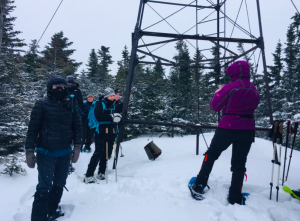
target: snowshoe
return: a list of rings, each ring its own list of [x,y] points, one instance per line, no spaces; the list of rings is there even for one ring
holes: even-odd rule
[[[88,184],[97,183],[97,180],[94,176],[88,177],[85,176],[83,180],[84,182],[84,183]]]
[[[206,191],[204,189],[207,187],[209,188],[209,186],[205,186],[196,184],[196,177],[193,177],[189,182],[188,187],[190,191],[191,195],[194,199],[199,200],[199,201],[204,199],[206,198],[202,195],[204,195]]]
[[[96,175],[96,178],[100,180],[105,180],[105,174],[100,173]]]
[[[248,197],[250,194],[251,193],[243,192],[242,193],[243,198],[244,197]]]
[[[91,148],[84,147],[83,150],[83,152],[88,153],[92,152],[91,151]]]
[[[235,203],[241,205],[247,205],[245,204],[246,198],[244,197],[251,195],[247,193],[241,193],[239,194],[234,196],[230,196],[230,194],[227,199],[230,204],[234,205]]]
[[[49,216],[47,221],[56,221],[57,219],[58,218],[64,216],[64,214],[61,210],[61,209],[60,205],[57,210],[54,215]]]
[[[286,192],[290,194],[293,198],[300,200],[300,189],[296,190],[293,190],[286,186],[283,186],[282,189]]]

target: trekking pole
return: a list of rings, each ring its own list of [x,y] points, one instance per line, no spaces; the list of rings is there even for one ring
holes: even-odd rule
[[[114,143],[114,160],[116,164],[116,140]],[[117,183],[117,165],[115,168],[115,179]]]
[[[202,127],[201,127],[200,132],[202,135],[204,140],[207,147],[208,150],[209,148],[205,138]],[[201,126],[203,125],[199,123],[200,125]]]
[[[122,152],[122,147],[120,143],[121,152],[121,156],[119,157],[124,157],[123,153]]]
[[[271,176],[270,191],[270,201],[272,197],[273,178],[274,170],[275,157],[276,153],[276,134],[275,136],[277,129],[278,125],[278,121],[275,121],[274,124],[273,139],[273,160],[271,161],[272,163],[272,171]]]
[[[205,138],[203,133],[201,129],[201,133],[206,144],[207,148],[208,150],[209,148]]]
[[[108,172],[107,168],[108,164],[107,166],[108,158],[108,142],[106,142],[106,164],[105,175],[107,185],[108,183]]]
[[[296,123],[295,121],[294,132],[294,136],[293,138],[291,151],[290,156],[288,167],[287,171],[286,180],[287,181],[289,171],[291,160],[294,147],[295,143],[296,136],[297,132],[297,128],[298,128],[299,121],[297,121]]]
[[[290,133],[291,133],[291,129],[290,120],[287,120],[287,124],[286,137],[286,145],[285,152],[284,163],[283,172],[282,183],[282,187],[284,184],[285,170],[287,155],[288,142]]]
[[[115,179],[117,183],[117,156],[116,145],[118,137],[119,131],[118,132],[118,127],[116,127],[116,137],[114,143],[114,157],[115,173]],[[122,148],[120,143],[121,151],[121,157],[125,155],[122,155]]]
[[[282,142],[283,126],[283,121],[281,121],[279,125],[279,145],[280,143],[279,151],[279,155],[277,163],[278,165],[278,170],[277,183],[276,190],[277,188],[276,198],[276,202],[278,202],[279,186],[280,169],[281,163],[281,154]]]

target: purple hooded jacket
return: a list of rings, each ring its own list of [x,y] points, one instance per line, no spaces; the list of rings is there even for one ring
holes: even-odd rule
[[[250,68],[248,62],[244,61],[236,61],[225,70],[225,74],[230,75],[232,82],[227,84],[223,86],[221,90],[215,93],[210,103],[210,109],[216,112],[221,111],[223,115],[217,127],[227,129],[250,130],[255,130],[255,124],[254,119],[250,119],[254,116],[254,112],[258,105],[259,101],[259,96],[258,92],[256,88],[250,81]]]

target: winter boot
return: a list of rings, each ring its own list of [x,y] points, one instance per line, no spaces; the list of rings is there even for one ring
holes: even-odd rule
[[[209,186],[207,185],[197,184],[196,181],[196,177],[193,177],[190,181],[188,186],[190,190],[191,195],[194,199],[199,200],[203,200],[204,198],[204,196],[203,196],[207,191],[207,187],[209,190]]]
[[[59,204],[63,193],[63,187],[56,186],[52,186],[51,190],[49,191],[48,198],[48,216],[56,217],[57,219],[56,215],[59,208]]]
[[[64,214],[61,210],[61,207],[59,206],[55,213],[53,215],[49,216],[48,217],[48,221],[56,221],[57,219],[58,218],[62,216],[64,216]]]
[[[234,204],[236,203],[242,205],[247,205],[245,204],[246,198],[241,194],[243,193],[234,194],[230,194],[229,192],[228,198],[228,202],[233,205]]]
[[[94,176],[88,177],[85,176],[83,181],[87,184],[90,184],[98,182],[97,181],[97,180]]]
[[[34,200],[32,209],[31,220],[34,221],[46,221],[47,219],[48,201],[48,191],[43,191],[37,190],[34,196]]]
[[[105,174],[99,173],[100,174],[96,175],[96,178],[100,180],[105,180]]]

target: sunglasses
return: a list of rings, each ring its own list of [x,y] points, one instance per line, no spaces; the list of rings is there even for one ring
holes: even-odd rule
[[[53,84],[52,89],[58,89],[56,88],[65,89],[65,86],[63,85],[54,85]]]

